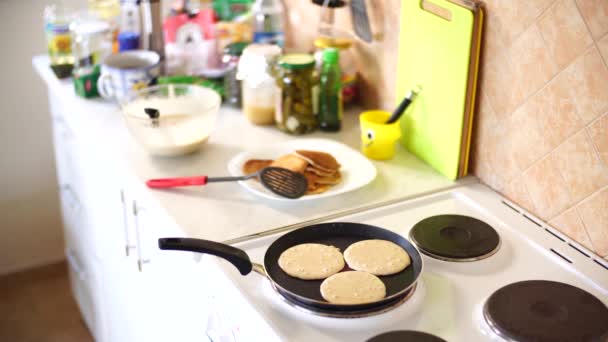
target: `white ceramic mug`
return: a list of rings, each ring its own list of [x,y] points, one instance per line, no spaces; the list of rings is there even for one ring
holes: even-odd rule
[[[101,66],[101,75],[97,82],[98,90],[101,96],[107,99],[119,99],[125,96],[131,91],[143,88],[151,84],[160,74],[160,57],[156,52],[143,50],[132,50],[108,56],[103,62]]]

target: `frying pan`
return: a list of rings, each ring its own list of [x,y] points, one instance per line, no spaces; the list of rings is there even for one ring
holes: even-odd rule
[[[231,246],[211,241],[187,238],[159,238],[159,248],[165,250],[180,250],[215,255],[228,261],[234,265],[242,275],[247,275],[253,270],[266,277],[280,294],[289,299],[303,304],[309,307],[335,311],[351,311],[366,310],[383,306],[405,296],[415,284],[422,271],[422,259],[418,250],[404,237],[388,230],[374,226],[357,223],[337,222],[339,223],[323,223],[294,230],[280,237],[269,246],[265,254],[263,265],[252,263],[245,251]],[[393,275],[379,277],[386,286],[386,297],[378,301],[369,303],[352,305],[342,304],[332,304],[323,299],[320,292],[320,286],[323,280],[302,280],[290,276],[281,269],[278,263],[279,256],[289,248],[296,245],[306,243],[319,243],[338,247],[342,252],[350,245],[360,240],[377,239],[390,241],[402,247],[410,256],[411,264],[403,271]]]

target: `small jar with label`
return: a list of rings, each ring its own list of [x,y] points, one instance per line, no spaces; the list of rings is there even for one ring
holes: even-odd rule
[[[237,79],[242,81],[242,108],[245,115],[250,122],[259,125],[272,125],[275,121],[275,110],[276,94],[277,92],[273,72],[277,60],[281,53],[281,49],[277,45],[259,44],[251,44],[245,48],[238,64]]]
[[[318,127],[317,108],[318,83],[314,72],[315,68],[315,61],[312,55],[306,54],[287,54],[280,58],[279,63],[280,69],[277,76],[277,85],[280,93],[276,104],[275,115],[275,119],[278,127],[285,132],[292,134],[305,134],[313,131]]]

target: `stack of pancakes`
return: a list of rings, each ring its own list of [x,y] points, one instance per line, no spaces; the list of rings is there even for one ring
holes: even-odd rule
[[[302,150],[298,150],[294,152],[280,157],[275,160],[252,159],[247,161],[243,166],[243,173],[248,174],[254,173],[264,168],[270,166],[284,168],[304,175],[308,182],[308,186],[307,195],[323,193],[341,182],[340,165],[332,155],[324,152]]]

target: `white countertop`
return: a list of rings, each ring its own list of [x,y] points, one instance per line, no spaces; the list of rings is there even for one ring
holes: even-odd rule
[[[383,162],[373,161],[379,174],[372,183],[356,191],[317,201],[297,202],[280,202],[259,198],[235,182],[212,186],[166,191],[144,190],[175,222],[182,229],[185,236],[212,240],[233,242],[250,235],[290,226],[294,228],[308,221],[392,200],[409,198],[476,181],[475,177],[468,177],[456,182],[447,179],[399,146],[397,156],[391,161]],[[33,58],[33,65],[49,87],[49,95],[59,98],[64,107],[68,108],[65,120],[76,135],[86,140],[94,148],[91,152],[108,157],[118,167],[124,167],[133,179],[143,184],[148,178],[156,178],[203,174],[215,176],[228,175],[227,163],[237,153],[300,138],[285,134],[273,127],[261,127],[250,124],[239,111],[223,107],[220,111],[217,126],[206,145],[197,153],[185,157],[169,158],[150,157],[130,136],[124,124],[117,105],[100,99],[90,100],[83,99],[75,95],[71,81],[59,81],[49,68],[46,55]],[[342,130],[338,133],[316,132],[302,137],[326,138],[339,141],[357,149],[359,148],[359,131],[356,111],[345,114]]]

